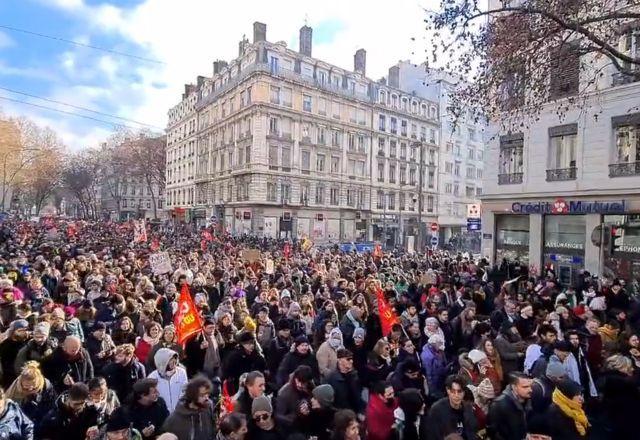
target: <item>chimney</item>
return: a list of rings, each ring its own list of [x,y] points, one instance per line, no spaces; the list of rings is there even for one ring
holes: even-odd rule
[[[198,89],[201,88],[204,83],[205,77],[200,75],[198,76],[197,77],[197,87]]]
[[[222,60],[215,60],[213,64],[214,75],[217,74],[218,74],[227,66],[227,62]]]
[[[360,49],[355,52],[354,59],[354,71],[362,74],[363,76],[366,75],[366,50],[362,49]]]
[[[310,57],[312,56],[312,28],[306,25],[301,27],[299,33],[299,51],[302,55]]]
[[[253,43],[259,42],[262,41],[266,41],[266,24],[259,22],[254,22],[253,27]]]
[[[389,67],[388,76],[388,82],[389,86],[396,88],[399,88],[399,78],[400,74],[399,69],[399,65],[398,67],[397,65],[390,68]]]

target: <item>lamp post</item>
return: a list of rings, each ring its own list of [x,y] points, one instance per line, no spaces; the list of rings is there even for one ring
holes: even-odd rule
[[[423,196],[423,182],[424,156],[424,142],[417,142],[415,143],[419,148],[419,161],[418,176],[419,180],[418,197],[418,229],[417,246],[419,250],[423,250],[423,234],[422,221],[423,203],[424,205]]]

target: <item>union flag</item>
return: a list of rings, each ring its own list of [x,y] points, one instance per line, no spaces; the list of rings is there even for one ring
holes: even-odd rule
[[[177,312],[174,316],[174,324],[178,338],[178,344],[184,345],[189,338],[202,331],[203,325],[201,316],[198,313],[191,296],[187,284],[184,284],[181,289]]]
[[[376,290],[376,295],[377,299],[379,316],[382,329],[382,332],[384,336],[388,335],[391,331],[393,325],[399,323],[398,317],[393,309],[392,309],[387,300],[382,289],[378,288]]]

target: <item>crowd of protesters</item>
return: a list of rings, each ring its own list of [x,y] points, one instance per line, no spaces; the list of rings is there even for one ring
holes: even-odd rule
[[[502,262],[497,267],[465,255],[442,252],[417,253],[361,254],[253,237],[233,237],[182,225],[150,229],[145,243],[135,243],[130,223],[54,221],[39,223],[5,220],[0,229],[0,439],[86,440],[107,439],[251,440],[524,439],[640,439],[633,415],[640,406],[640,305],[637,282],[597,278],[584,271],[571,287],[559,285],[552,267],[538,272],[516,262]],[[202,330],[180,345],[174,320],[181,291],[186,287],[202,319]],[[160,275],[151,267],[149,255],[161,251],[169,253],[173,270]],[[394,313],[379,317],[379,290]],[[260,250],[259,258],[246,259],[247,250]],[[383,335],[383,319],[393,320],[390,330]]]

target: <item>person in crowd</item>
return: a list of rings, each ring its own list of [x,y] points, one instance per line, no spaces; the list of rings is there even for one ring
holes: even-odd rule
[[[494,341],[494,345],[500,357],[504,376],[507,377],[510,373],[519,371],[520,363],[525,355],[523,351],[524,345],[516,327],[510,320],[506,319],[503,322],[500,328],[500,332]]]
[[[337,353],[339,349],[344,348],[342,333],[339,328],[333,328],[329,333],[328,337],[319,347],[316,353],[316,357],[321,378],[325,378],[332,370],[334,370],[338,362]]]
[[[398,407],[398,403],[393,386],[389,383],[380,381],[373,384],[367,404],[366,413],[366,418],[368,426],[367,436],[367,440],[384,440],[388,439],[391,432],[394,421],[394,412]]]
[[[464,400],[465,389],[467,382],[462,376],[450,376],[446,379],[445,386],[447,396],[439,400],[430,408],[427,426],[428,431],[428,438],[436,440],[442,439],[451,434],[461,434],[465,439],[473,440],[477,438],[478,422],[475,416],[472,405]]]
[[[177,343],[177,333],[173,324],[169,324],[164,327],[162,334],[158,343],[151,348],[147,357],[147,363],[145,366],[147,371],[152,371],[158,368],[154,363],[155,355],[158,350],[162,348],[167,348],[179,354],[179,359],[183,361],[184,355],[184,351],[183,346]]]
[[[51,382],[58,393],[68,390],[73,384],[83,382],[85,383],[94,376],[93,366],[88,351],[82,347],[82,342],[75,336],[67,336],[63,343],[54,350],[51,354],[43,360],[42,369],[43,373]]]
[[[293,373],[290,379],[278,392],[276,404],[276,422],[285,430],[291,430],[299,416],[308,416],[311,410],[310,405],[310,400],[314,384],[314,375],[313,370],[308,366],[301,364]]]
[[[389,438],[393,440],[415,440],[427,438],[427,422],[425,412],[425,403],[419,391],[412,389],[407,389],[398,394],[398,407],[394,412],[394,423],[392,427],[391,434]]]
[[[434,398],[438,398],[442,396],[444,392],[444,384],[447,374],[447,361],[445,355],[445,345],[444,341],[440,335],[432,335],[424,346],[421,357],[423,367],[427,381],[430,395]]]
[[[220,372],[221,363],[221,359],[218,341],[216,334],[216,322],[211,318],[204,318],[203,331],[188,341],[185,347],[185,365],[189,376],[192,377],[200,372],[211,378],[218,376]]]
[[[325,382],[333,388],[335,394],[334,405],[337,409],[345,409],[349,408],[353,410],[358,414],[364,414],[364,403],[362,400],[362,387],[353,365],[353,354],[347,349],[339,349],[337,356],[338,358],[337,367],[326,377]]]
[[[312,437],[314,436],[321,440],[328,440],[330,439],[334,421],[334,417],[337,410],[334,405],[335,401],[335,394],[331,385],[323,384],[313,388],[310,400],[310,412],[306,415],[300,414],[297,418],[293,429]]]
[[[140,440],[144,438],[138,430],[132,427],[130,415],[123,410],[117,410],[108,420],[104,428],[104,440]]]
[[[144,333],[142,337],[137,340],[135,347],[135,354],[137,359],[143,364],[147,364],[148,357],[153,347],[158,344],[162,335],[162,327],[157,321],[150,321],[144,325]]]
[[[91,331],[87,336],[85,345],[90,356],[94,369],[95,373],[100,374],[104,368],[110,361],[115,352],[116,347],[107,331],[107,327],[105,323],[98,321],[92,326]]]
[[[264,374],[259,371],[252,371],[247,374],[242,388],[235,402],[234,411],[241,413],[247,416],[251,415],[252,402],[257,398],[265,395],[266,383]]]
[[[6,397],[19,405],[24,414],[32,421],[35,427],[38,427],[44,417],[54,406],[57,398],[57,394],[49,380],[45,378],[41,371],[37,362],[33,361],[28,361],[22,368],[20,374],[6,392]]]
[[[157,388],[160,396],[164,401],[169,411],[172,412],[177,405],[180,398],[182,397],[183,391],[188,381],[187,373],[184,367],[179,365],[179,357],[178,353],[168,348],[161,348],[154,354],[154,364],[158,367],[147,376],[149,378],[157,381]]]
[[[553,402],[546,412],[546,420],[549,425],[552,439],[557,440],[579,440],[587,437],[590,424],[583,409],[584,400],[581,385],[569,379],[566,379],[559,382],[556,388],[553,392],[552,399]]]
[[[219,430],[217,438],[219,440],[244,440],[248,430],[246,418],[243,414],[231,413],[223,416],[219,424]]]
[[[497,440],[507,440],[520,438],[524,438],[527,434],[527,420],[531,413],[530,402],[532,391],[532,384],[533,380],[526,374],[519,372],[514,372],[509,375],[509,384],[498,398],[494,402],[489,409],[487,420],[487,431],[489,438]]]
[[[273,412],[273,407],[271,399],[264,395],[254,399],[250,406],[251,418],[248,428],[249,434],[248,438],[255,440],[280,440],[286,438],[286,433],[279,428],[276,423]]]
[[[254,336],[247,332],[242,332],[238,339],[238,346],[233,351],[229,353],[226,362],[223,367],[223,379],[228,381],[233,390],[238,390],[239,384],[240,376],[251,371],[264,371],[266,365],[264,357],[256,348],[256,342]]]
[[[7,337],[0,342],[0,385],[5,388],[9,387],[19,373],[15,368],[15,361],[18,354],[23,347],[27,344],[28,338],[28,333],[29,325],[27,321],[22,319],[12,321],[7,332]]]
[[[99,412],[99,424],[108,419],[114,411],[120,407],[120,401],[114,391],[108,388],[106,381],[103,377],[97,376],[88,381],[87,385],[89,390],[89,394],[88,405],[93,407]]]
[[[167,407],[164,399],[162,398],[158,389],[158,380],[151,378],[145,378],[137,381],[133,386],[133,395],[131,403],[127,408],[131,419],[132,427],[140,432],[143,439],[155,439],[161,432],[162,427],[170,412]]]
[[[35,325],[32,338],[28,340],[26,344],[19,350],[15,358],[14,369],[15,372],[20,372],[25,364],[30,361],[35,361],[41,364],[45,358],[52,354],[58,343],[58,341],[49,337],[50,324],[46,320]]]
[[[34,427],[32,422],[24,413],[19,405],[15,402],[7,398],[2,388],[0,386],[0,438],[7,439],[34,440]]]
[[[146,376],[144,365],[137,360],[134,353],[135,349],[133,345],[129,344],[125,344],[120,346],[116,347],[113,360],[106,365],[103,370],[103,374],[109,387],[115,391],[120,401],[125,401],[131,392],[134,383]]]
[[[73,383],[65,394],[57,401],[56,406],[47,413],[43,419],[38,430],[36,432],[36,438],[44,440],[77,440],[96,439],[99,433],[99,414],[96,408],[87,404],[89,396],[89,388],[83,383]]]
[[[217,431],[215,425],[215,420],[214,407],[210,397],[213,387],[211,381],[207,378],[203,376],[197,376],[190,380],[185,389],[184,396],[180,401],[174,411],[169,415],[160,429],[164,432],[172,433],[177,436],[179,440],[209,440],[216,437]]]
[[[554,391],[559,383],[566,379],[566,372],[562,364],[557,360],[552,360],[547,365],[545,375],[534,379],[532,383],[532,390],[531,401],[532,411],[536,414],[544,414],[548,408],[552,403],[552,396]]]

